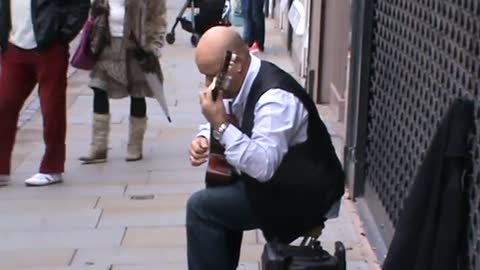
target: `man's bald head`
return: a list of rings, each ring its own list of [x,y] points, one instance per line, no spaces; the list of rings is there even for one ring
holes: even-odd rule
[[[239,56],[239,61],[249,60],[249,53],[248,48],[241,37],[232,27],[216,26],[205,32],[198,43],[196,51],[196,63],[200,72],[206,76],[211,77],[217,75],[221,70],[226,52],[229,50],[235,53]]]

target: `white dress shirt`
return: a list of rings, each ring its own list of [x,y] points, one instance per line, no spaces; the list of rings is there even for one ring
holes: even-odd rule
[[[109,25],[112,38],[113,37],[123,37],[124,26],[125,8],[125,0],[109,0],[110,11],[109,20]]]
[[[261,182],[265,182],[271,179],[281,162],[289,147],[303,142],[307,140],[308,113],[299,99],[292,94],[280,89],[271,89],[262,95],[255,106],[254,111],[255,115],[251,139],[232,124],[225,131],[220,141],[225,147],[225,155],[229,164]],[[239,123],[241,123],[248,95],[261,66],[261,59],[251,54],[252,59],[246,77],[239,93],[232,105],[232,111]],[[200,126],[200,131],[196,136],[203,136],[209,139],[210,133],[210,124]]]
[[[12,25],[9,38],[9,42],[20,48],[28,50],[33,49],[37,47],[34,31],[32,17],[32,13],[31,0],[16,0],[14,1],[10,1],[11,17],[11,23]]]
[[[261,96],[254,109],[254,124],[251,139],[232,124],[225,131],[220,141],[225,147],[225,155],[229,164],[261,182],[269,181],[279,166],[289,147],[307,141],[308,113],[299,99],[292,94],[280,89],[271,89]],[[250,89],[260,69],[261,59],[251,54],[252,60],[245,80],[238,95],[232,105],[232,110],[240,125]],[[339,214],[341,203],[341,199],[331,207],[325,218],[337,218]],[[200,126],[198,135],[210,139],[210,124],[205,124]]]

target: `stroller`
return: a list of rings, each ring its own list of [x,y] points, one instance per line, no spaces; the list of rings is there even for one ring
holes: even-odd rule
[[[190,41],[195,48],[201,36],[210,28],[219,25],[231,26],[230,17],[231,7],[230,0],[187,0],[179,13],[171,30],[166,36],[166,40],[168,44],[173,44],[175,41],[175,29],[179,22],[184,30],[192,34]],[[191,10],[191,14],[190,19],[183,16],[185,12],[189,7]],[[198,15],[194,10],[198,8]]]

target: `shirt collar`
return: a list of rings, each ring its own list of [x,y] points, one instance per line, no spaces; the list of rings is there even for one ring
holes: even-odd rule
[[[249,93],[254,81],[256,78],[259,72],[261,65],[261,61],[259,58],[252,54],[250,54],[251,58],[251,60],[247,74],[240,90],[237,96],[234,100],[232,106],[234,110],[241,108],[243,109],[246,103]]]

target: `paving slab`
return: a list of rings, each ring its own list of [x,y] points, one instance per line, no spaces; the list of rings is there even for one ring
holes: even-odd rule
[[[114,265],[112,269],[113,270],[155,270],[159,269],[178,270],[188,270],[188,268],[187,264],[159,264],[155,265]],[[240,264],[237,270],[259,270],[260,268],[258,263],[248,263],[240,262]]]
[[[67,135],[67,144],[66,148],[67,150],[66,155],[67,161],[74,161],[75,163],[80,165],[81,163],[78,159],[80,156],[85,154],[89,150],[90,142],[90,132],[86,131],[84,125],[82,128],[74,127],[69,128],[69,132]],[[34,147],[30,147],[28,159],[32,162],[38,163],[44,155],[45,147],[44,145],[37,142]],[[120,152],[121,151],[116,149],[122,146],[121,142],[115,140],[109,143],[110,151],[116,151]]]
[[[156,264],[161,264],[184,263],[186,260],[186,250],[181,247],[160,249],[158,248],[122,248],[118,247],[113,249],[79,249],[76,253],[72,263],[73,266],[92,265],[96,265],[100,266],[107,265],[115,265]]]
[[[113,197],[105,196],[99,199],[98,203],[95,207],[99,209],[110,210],[144,210],[155,211],[177,209],[184,209],[186,205],[189,195],[185,194],[165,195],[166,194],[152,196],[148,195],[137,195],[117,197]]]
[[[166,183],[164,184],[155,184],[139,185],[133,184],[128,186],[125,193],[127,195],[133,195],[156,194],[190,194],[202,189],[206,186],[202,183]]]
[[[0,232],[0,252],[3,251],[29,249],[51,249],[68,248],[72,249],[83,248],[113,248],[120,245],[126,229],[121,228],[107,229],[69,229],[66,226],[65,229],[60,229],[52,231],[18,231]]]
[[[149,152],[145,153],[142,163],[137,165],[144,171],[159,171],[176,170],[180,177],[182,171],[190,171],[194,170],[191,166],[188,157],[186,149],[184,155],[178,154],[172,155],[168,153],[163,152],[159,152],[155,153]],[[177,148],[177,153],[179,152],[179,149],[183,150],[184,148]]]
[[[146,265],[167,264],[171,264],[186,263],[186,248],[174,246],[172,247],[158,248],[124,248],[124,247],[113,249],[79,249],[76,253],[72,263],[73,266],[84,265],[87,263],[95,265],[134,265],[142,264]],[[243,245],[242,248],[240,260],[246,262],[253,262],[257,261],[263,248],[263,245]]]
[[[145,226],[185,226],[185,209],[157,209],[153,210],[149,209],[105,209],[99,223],[98,228],[112,228],[138,226],[136,227]]]
[[[26,211],[13,213],[9,211],[5,214],[0,211],[0,215],[4,217],[7,216],[9,217],[0,219],[0,229],[3,233],[7,234],[13,231],[32,231],[53,230],[78,229],[95,228],[102,212],[100,209],[78,210],[73,212],[69,211],[51,211],[48,209],[39,209],[32,211]]]
[[[47,209],[50,211],[75,211],[87,209],[93,209],[97,203],[98,199],[96,196],[91,198],[78,198],[66,200],[64,199],[10,199],[12,200],[4,199],[0,199],[0,212],[7,215],[11,213],[16,213],[26,211],[37,211],[40,209]]]
[[[65,183],[70,186],[89,185],[96,185],[100,186],[107,185],[114,185],[125,186],[129,184],[147,184],[150,176],[150,172],[146,171],[136,171],[138,172],[125,173],[117,172],[107,173],[91,174],[87,175],[87,174],[82,175],[69,172],[65,174],[65,178],[69,182]]]
[[[43,268],[52,269],[66,266],[70,263],[75,252],[75,250],[71,249],[22,249],[24,250],[6,251],[0,251],[0,269],[11,270],[18,270],[37,268]]]
[[[43,266],[35,267],[31,267],[23,268],[22,266],[21,270],[110,270],[112,269],[111,266],[107,265],[102,266],[88,265],[85,265],[81,266],[70,266],[50,267],[41,267]],[[152,270],[156,270],[154,269],[152,268]]]
[[[367,270],[371,269],[366,261],[350,260],[348,261],[347,262],[347,269],[350,270]]]
[[[2,199],[47,199],[56,198],[54,199],[63,198],[65,199],[72,198],[93,197],[123,195],[126,186],[118,185],[104,185],[98,186],[90,185],[78,186],[58,185],[46,187],[32,187],[26,188],[22,182],[21,184],[0,188],[0,198]]]
[[[153,154],[147,153],[143,165],[145,170],[150,171],[173,171],[173,170],[177,171],[178,176],[182,177],[181,172],[191,172],[198,171],[198,169],[191,166],[188,155],[174,154],[170,155],[167,153],[163,153]],[[180,151],[184,149],[182,147]],[[199,172],[204,171],[203,169]]]
[[[205,175],[205,169],[195,169],[193,170],[182,170],[180,173],[176,170],[157,170],[151,171],[149,176],[148,183],[149,184],[172,183],[204,183]]]
[[[126,152],[119,148],[115,148],[110,154],[108,158],[109,162],[97,164],[94,166],[88,165],[84,165],[77,159],[88,151],[86,150],[72,158],[70,158],[66,161],[65,166],[66,173],[73,175],[104,174],[114,174],[119,173],[128,174],[145,172],[150,167],[146,167],[151,165],[151,169],[155,169],[156,165],[138,162],[125,162]],[[23,162],[15,171],[18,173],[26,173],[33,174],[38,172],[39,166],[40,158],[35,158]]]
[[[159,247],[182,246],[186,245],[186,233],[184,227],[133,227],[127,229],[125,236],[122,242],[122,246],[127,247]],[[243,238],[244,244],[257,244],[257,239],[255,231],[244,232]]]

